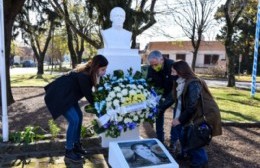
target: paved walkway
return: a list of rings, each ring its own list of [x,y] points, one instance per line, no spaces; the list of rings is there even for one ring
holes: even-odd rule
[[[215,87],[226,87],[227,85],[227,81],[223,80],[205,80],[208,86]],[[239,88],[247,89],[251,89],[251,82],[240,82],[236,81],[236,87]],[[260,88],[260,83],[256,83],[256,87],[258,91]]]
[[[3,168],[109,168],[107,161],[108,150],[100,147],[100,139],[96,137],[95,138],[83,139],[83,145],[87,148],[90,153],[88,156],[85,156],[82,162],[76,163],[73,162],[64,158],[64,144],[65,140],[57,140],[53,141],[47,140],[43,141],[39,141],[36,143],[26,145],[22,144],[12,144],[0,143],[0,167]]]

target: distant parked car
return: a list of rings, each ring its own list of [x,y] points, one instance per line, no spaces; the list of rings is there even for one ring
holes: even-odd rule
[[[24,67],[34,67],[37,65],[31,60],[27,60],[23,62],[22,65]]]

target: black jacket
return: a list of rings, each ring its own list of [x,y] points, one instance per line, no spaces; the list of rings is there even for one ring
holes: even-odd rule
[[[54,81],[44,87],[46,94],[44,98],[46,104],[49,110],[52,115],[53,119],[55,119],[66,112],[70,107],[77,103],[81,99],[85,96],[89,103],[93,104],[92,90],[93,84],[93,83],[89,75],[87,75],[81,72],[80,73],[72,72],[67,75],[64,75],[58,78]]]
[[[171,97],[172,95],[171,93],[173,85],[173,80],[171,77],[171,69],[173,62],[173,60],[165,58],[164,61],[163,69],[161,71],[157,72],[150,66],[149,66],[147,75],[147,79],[149,83],[155,87],[161,89],[163,89],[163,93],[162,97],[166,99],[167,102],[166,103],[161,105],[161,110],[163,111],[173,104],[173,98]]]

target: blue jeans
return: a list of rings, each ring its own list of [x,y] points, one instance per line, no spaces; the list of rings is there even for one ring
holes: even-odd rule
[[[202,166],[208,162],[208,156],[205,149],[202,147],[200,148],[188,151],[189,152],[187,152],[189,156],[190,154],[191,160],[191,165],[194,166]]]
[[[156,131],[157,139],[161,141],[163,144],[164,142],[164,110],[162,113],[162,111],[160,112],[159,113],[156,119]]]
[[[75,143],[76,143],[80,142],[80,138],[81,130],[82,120],[83,116],[79,106],[80,105],[76,104],[70,108],[65,112],[64,116],[68,122],[69,124],[67,129],[66,140],[66,149],[73,149]]]
[[[208,156],[205,149],[202,147],[200,148],[187,151],[187,153],[191,158],[191,165],[194,166],[202,166],[208,162]],[[181,129],[180,140],[182,146],[183,143],[183,139],[184,141],[183,136],[183,129]]]

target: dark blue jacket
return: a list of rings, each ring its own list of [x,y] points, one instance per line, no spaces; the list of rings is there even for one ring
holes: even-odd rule
[[[173,62],[173,60],[165,58],[164,61],[163,69],[161,71],[157,72],[150,66],[149,66],[147,75],[147,79],[150,84],[157,88],[162,89],[163,89],[163,93],[162,98],[166,99],[167,100],[163,103],[158,106],[160,106],[159,108],[163,111],[165,110],[173,104],[173,100],[171,92],[172,90],[173,84],[173,80],[171,74],[171,69]]]
[[[62,76],[58,78],[54,81],[44,87],[46,94],[44,98],[46,104],[49,110],[52,115],[53,119],[55,119],[66,112],[70,107],[77,103],[79,103],[77,102],[85,96],[89,103],[93,104],[92,90],[93,84],[92,80],[91,80],[90,76],[82,72],[79,73],[73,72],[70,73]]]

